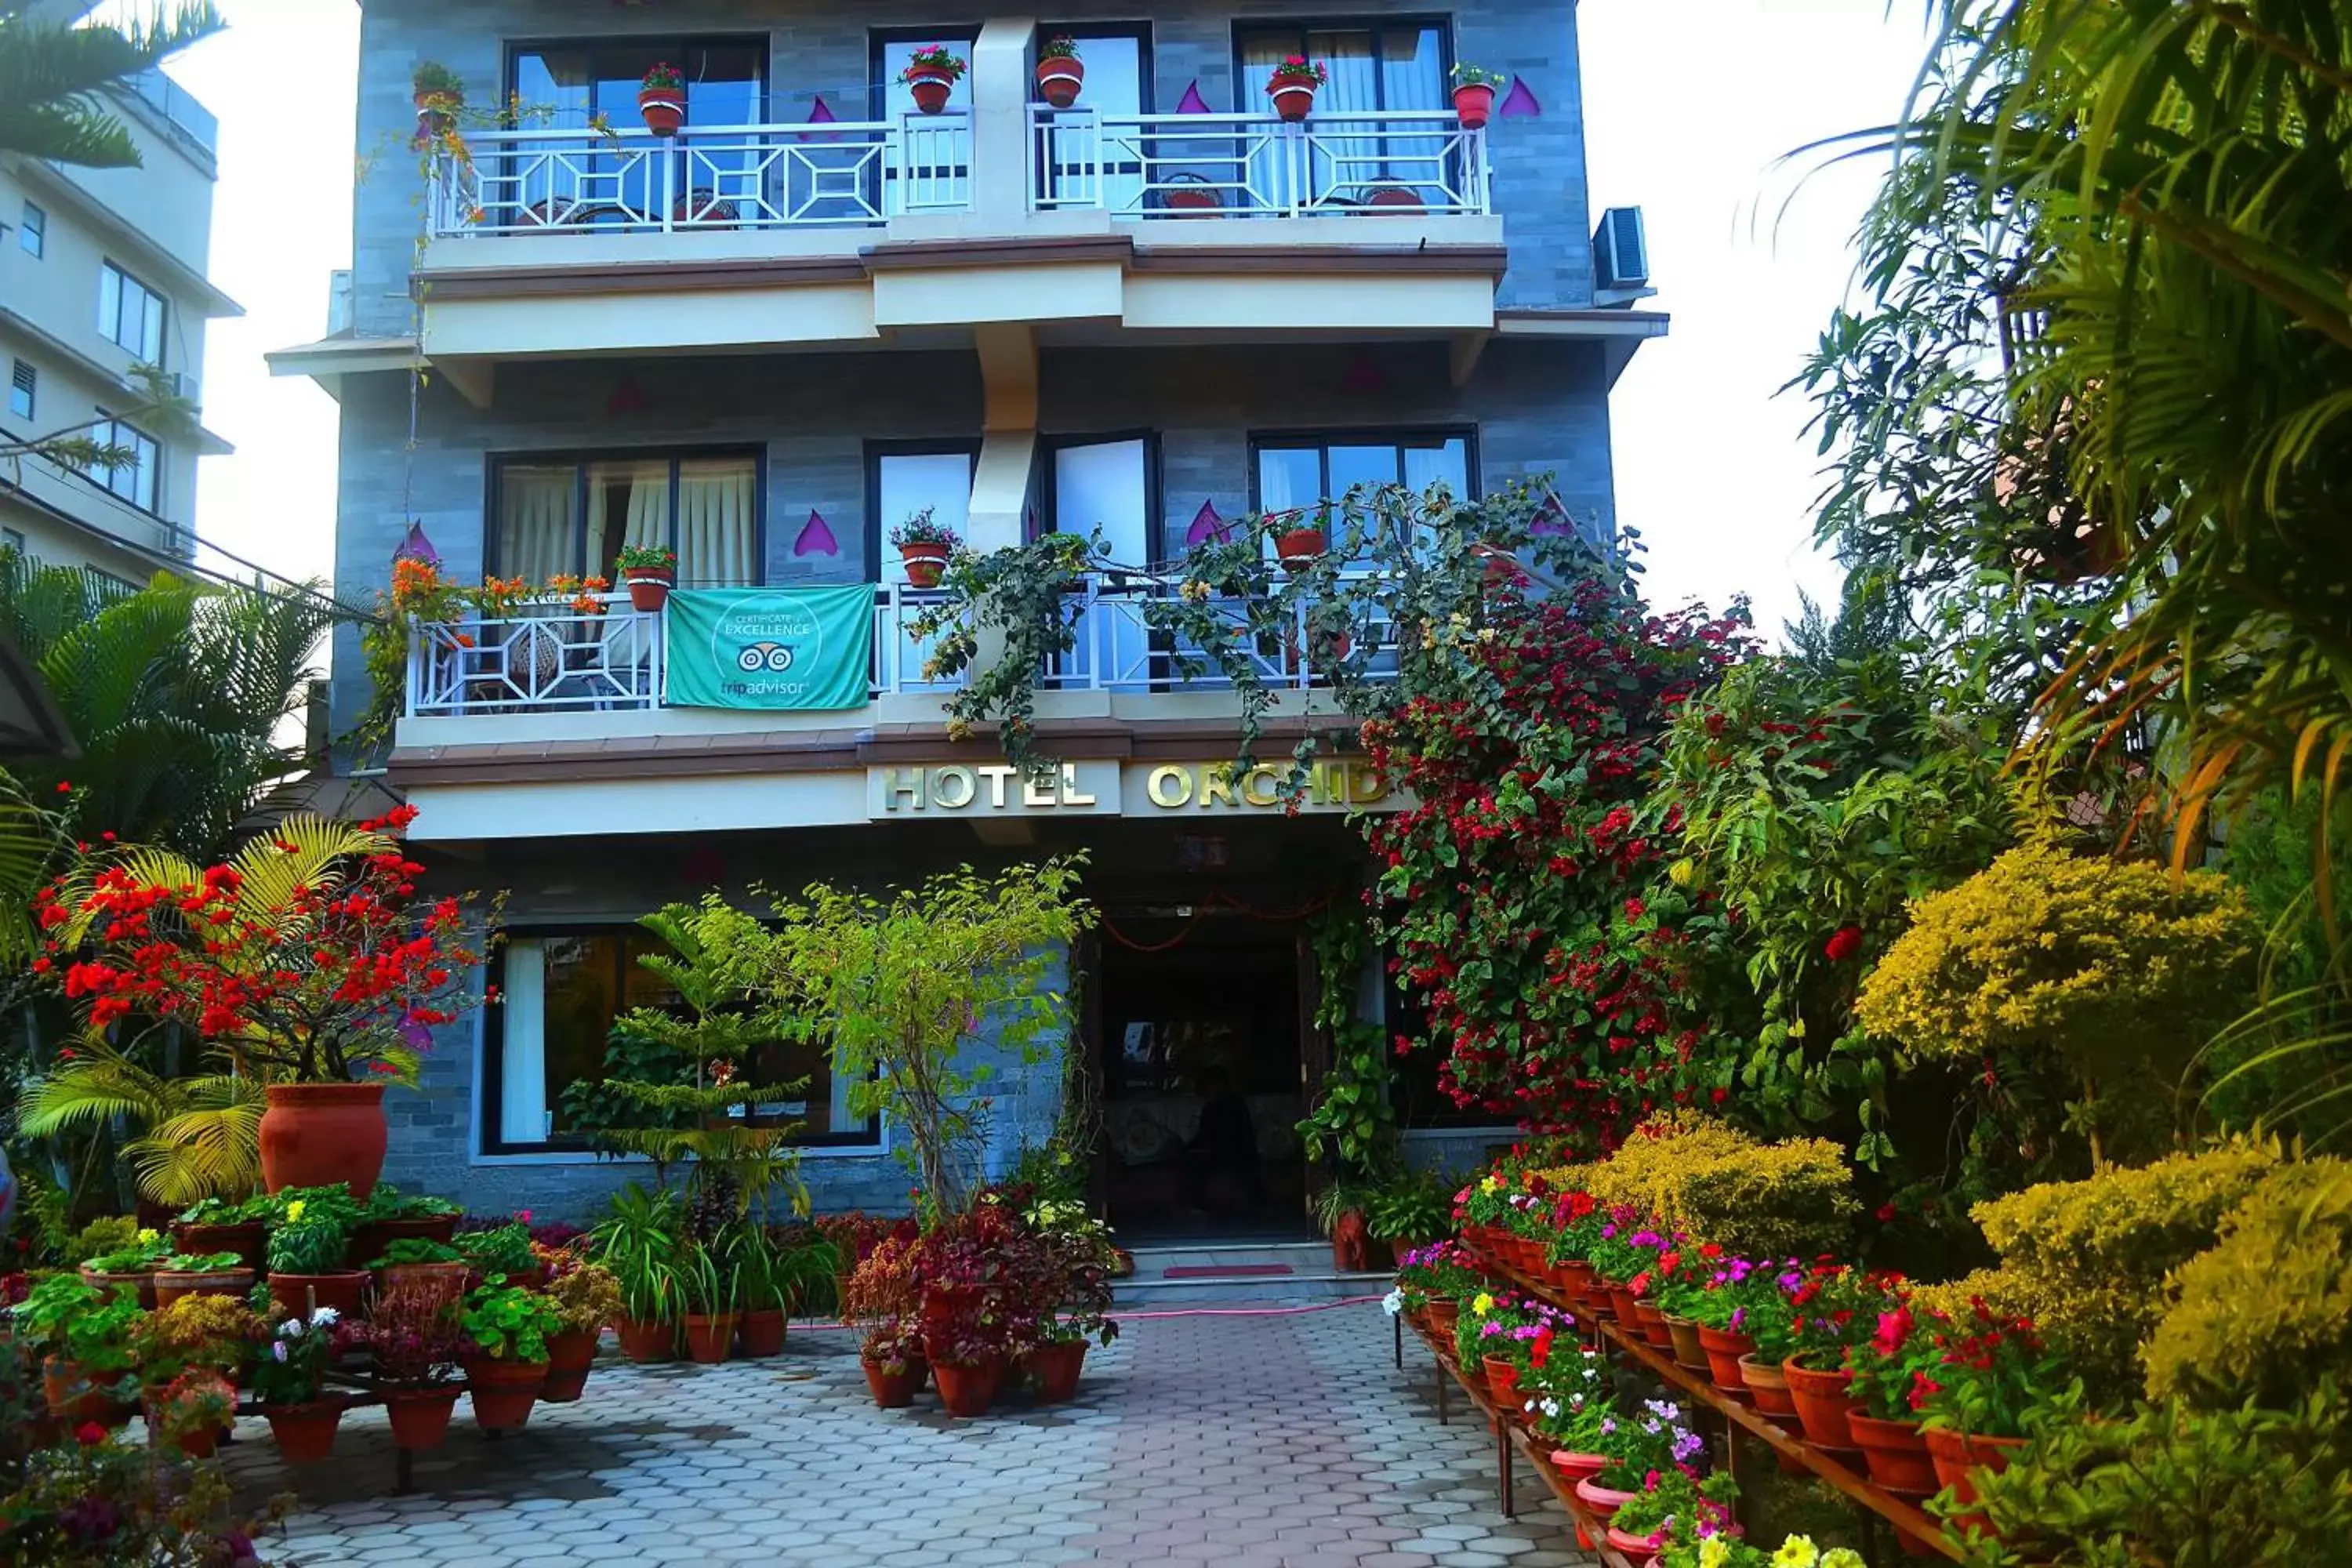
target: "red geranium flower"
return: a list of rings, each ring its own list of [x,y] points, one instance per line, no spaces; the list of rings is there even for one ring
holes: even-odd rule
[[[1854,956],[1862,947],[1862,934],[1857,927],[1850,925],[1839,929],[1824,944],[1824,954],[1832,962],[1843,962]]]

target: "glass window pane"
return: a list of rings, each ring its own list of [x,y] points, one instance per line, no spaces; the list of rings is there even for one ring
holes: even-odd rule
[[[1443,480],[1457,500],[1467,502],[1471,496],[1467,463],[1467,440],[1458,436],[1408,443],[1403,451],[1404,484],[1418,493]]]
[[[748,43],[694,47],[686,50],[680,64],[688,78],[688,124],[714,127],[753,125],[765,121],[762,86],[765,71],[764,50]]]
[[[1438,110],[1447,103],[1441,34],[1435,27],[1382,29],[1380,39],[1381,74],[1385,107],[1391,110]]]
[[[1259,510],[1269,514],[1311,506],[1323,498],[1320,448],[1268,448],[1259,451]]]
[[[616,556],[623,546],[651,547],[675,544],[670,512],[671,463],[666,458],[618,460],[591,463],[586,469],[586,557],[589,574],[616,579]]]
[[[761,582],[761,563],[758,556],[757,462],[749,456],[737,458],[693,458],[681,461],[678,475],[677,542],[679,584],[697,586],[745,586]]]
[[[146,363],[160,367],[163,362],[164,304],[161,297],[142,290],[142,355]]]
[[[517,54],[515,68],[515,95],[530,112],[533,122],[561,128],[585,128],[593,112],[593,68],[586,52],[574,49],[534,49]]]
[[[1400,482],[1401,473],[1398,448],[1391,443],[1374,445],[1335,445],[1328,449],[1330,498],[1339,499],[1359,484],[1370,488]]]
[[[968,540],[972,458],[967,451],[950,453],[884,455],[877,461],[878,493],[875,501],[882,560],[868,566],[879,568],[879,581],[902,585],[908,581],[899,553],[887,543],[891,531],[927,507],[936,521],[954,531],[958,536]]]
[[[1152,563],[1159,553],[1150,530],[1146,442],[1137,439],[1059,447],[1055,454],[1055,531],[1086,534],[1099,530],[1108,543],[1113,562],[1139,568]]]
[[[579,573],[576,503],[578,470],[571,464],[508,463],[500,468],[498,484],[499,515],[491,570],[500,576],[541,584],[553,575]]]
[[[882,45],[881,89],[886,119],[895,119],[901,111],[915,112],[909,91],[900,78],[917,50],[940,42],[969,63],[973,52],[975,38],[950,34],[929,38],[887,42]],[[949,110],[970,110],[971,77],[968,69],[951,87],[948,102]]]
[[[121,342],[121,296],[123,277],[118,269],[110,264],[101,266],[100,277],[100,329],[102,335],[111,342]]]
[[[608,1034],[618,1011],[619,939],[610,936],[545,937],[541,943],[545,957],[542,983],[543,1042],[539,1083],[547,1116],[543,1137],[571,1130],[562,1103],[563,1090],[576,1081],[603,1079]]]

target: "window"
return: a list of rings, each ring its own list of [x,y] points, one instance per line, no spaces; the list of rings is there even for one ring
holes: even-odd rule
[[[503,1003],[488,1014],[490,1038],[482,1118],[485,1152],[584,1148],[599,1111],[593,1098],[573,1086],[593,1084],[607,1077],[606,1041],[615,1017],[635,1007],[667,1007],[677,1000],[666,983],[637,961],[663,945],[646,932],[628,929],[515,934],[492,962]],[[755,1084],[810,1080],[800,1099],[745,1107],[736,1113],[755,1121],[797,1121],[805,1123],[800,1142],[815,1145],[869,1146],[880,1142],[877,1119],[852,1120],[846,1083],[835,1083],[821,1047],[778,1044],[740,1066]]]
[[[1151,57],[1148,25],[1050,24],[1037,28],[1034,47],[1065,36],[1077,44],[1086,74],[1079,112],[1049,121],[1038,136],[1037,156],[1045,172],[1044,190],[1051,200],[1091,204],[1089,183],[1095,160],[1103,161],[1101,205],[1115,213],[1134,213],[1141,208],[1144,191],[1143,139],[1129,131],[1100,132],[1100,119],[1153,112]]]
[[[1360,135],[1350,140],[1348,114],[1444,110],[1450,104],[1448,28],[1437,20],[1412,20],[1358,26],[1250,25],[1235,31],[1241,110],[1268,109],[1261,90],[1277,62],[1295,54],[1325,65],[1328,79],[1317,94],[1313,121],[1319,154],[1305,165],[1297,164],[1285,146],[1272,144],[1250,159],[1252,188],[1279,205],[1291,201],[1330,206],[1360,204],[1380,183],[1424,179],[1444,156],[1450,131],[1434,125],[1427,138],[1390,133],[1375,140],[1372,122],[1358,121]],[[1301,179],[1312,183],[1309,190],[1292,189]]]
[[[102,335],[136,356],[143,363],[163,366],[165,300],[131,275],[109,262],[101,265],[100,282],[100,330]]]
[[[673,64],[686,79],[688,126],[732,127],[760,124],[766,119],[767,43],[762,39],[671,38],[520,44],[510,53],[509,88],[521,103],[532,106],[534,125],[586,131],[599,118],[615,127],[642,126],[636,100],[645,73],[656,63]],[[520,179],[515,199],[540,211],[539,221],[567,223],[625,222],[634,214],[658,219],[665,161],[635,151],[617,152],[600,138],[589,137],[573,146],[536,142],[509,174]],[[762,157],[743,142],[728,148],[698,147],[677,166],[674,207],[681,215],[708,213],[716,203],[758,201]],[[530,216],[507,215],[500,221],[530,224]]]
[[[870,35],[871,115],[876,121],[905,121],[904,156],[882,161],[878,210],[885,216],[902,216],[912,207],[961,209],[971,200],[970,161],[972,154],[971,77],[969,71],[953,82],[943,116],[927,116],[914,111],[911,95],[899,79],[918,48],[941,43],[969,63],[973,58],[977,35],[971,30],[895,31]]]
[[[100,409],[98,421],[89,431],[90,437],[101,447],[122,448],[129,460],[112,465],[96,464],[89,470],[89,477],[95,482],[150,513],[157,510],[161,449],[156,440],[127,423],[108,416]]]
[[[21,249],[37,258],[45,256],[47,216],[45,210],[29,200],[23,204],[19,233]]]
[[[763,579],[761,464],[755,454],[505,459],[493,467],[493,532],[487,543],[494,573],[536,584],[561,574],[614,576],[617,553],[624,545],[668,545],[677,552],[679,583],[690,586],[756,585]]]
[[[1443,479],[1461,500],[1475,500],[1470,432],[1441,431],[1330,435],[1269,435],[1254,437],[1255,503],[1261,511],[1275,512],[1312,506],[1321,500],[1339,498],[1357,484],[1373,487],[1398,482],[1418,492]]]
[[[867,564],[869,580],[904,585],[908,580],[898,552],[887,545],[888,533],[917,512],[929,508],[935,520],[969,542],[971,489],[978,455],[976,443],[921,447],[894,446],[868,449]]]
[[[20,555],[25,552],[26,545],[26,535],[20,531],[11,528],[0,528],[0,548]]]
[[[1157,497],[1158,444],[1150,436],[1069,437],[1049,442],[1046,478],[1050,526],[1055,531],[1084,535],[1100,531],[1113,565],[1145,569],[1173,554],[1162,538]],[[1148,684],[1155,671],[1151,634],[1138,614],[1111,612],[1107,605],[1105,617],[1096,626],[1081,628],[1076,647],[1065,658],[1064,669],[1083,677],[1098,658],[1107,663],[1100,679],[1122,686]],[[1138,591],[1141,584],[1125,585],[1124,592]]]
[[[30,420],[36,416],[37,374],[36,366],[22,359],[16,359],[13,363],[8,405],[11,417]]]

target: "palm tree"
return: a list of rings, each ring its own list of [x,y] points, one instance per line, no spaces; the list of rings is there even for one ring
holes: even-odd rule
[[[226,20],[208,0],[191,0],[170,7],[159,5],[143,24],[73,26],[32,16],[36,0],[0,0],[0,149],[49,161],[99,167],[137,167],[142,159],[128,127],[106,107],[104,91],[226,26]]]

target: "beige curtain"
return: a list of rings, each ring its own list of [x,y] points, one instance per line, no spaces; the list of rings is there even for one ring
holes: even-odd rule
[[[587,559],[592,574],[609,575],[615,556],[622,546],[656,546],[668,542],[668,463],[661,459],[594,462],[588,467]]]
[[[538,584],[551,576],[573,570],[575,468],[571,466],[508,465],[501,472],[499,486],[500,510],[497,572],[502,576]]]
[[[755,520],[756,462],[746,458],[684,459],[679,469],[677,543],[680,584],[716,586],[752,585],[760,581]]]

